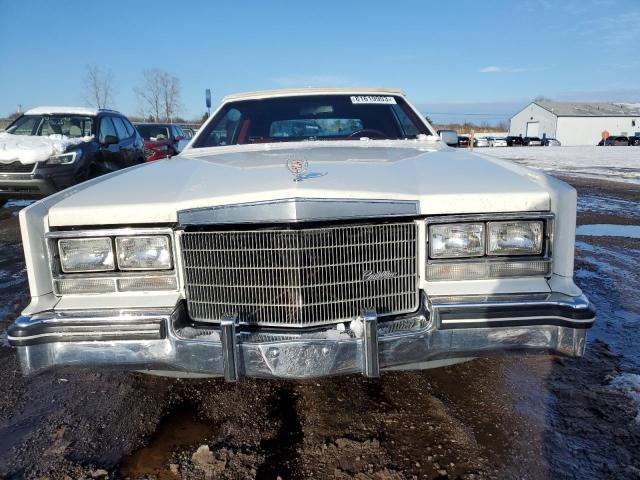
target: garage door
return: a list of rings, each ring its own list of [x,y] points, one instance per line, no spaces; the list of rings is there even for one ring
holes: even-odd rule
[[[539,135],[539,122],[527,122],[526,135],[528,137],[538,137]]]

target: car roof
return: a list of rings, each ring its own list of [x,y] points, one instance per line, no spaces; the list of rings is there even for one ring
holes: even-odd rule
[[[88,107],[64,106],[40,106],[28,110],[23,114],[28,115],[43,115],[50,114],[48,115],[62,114],[79,115],[96,116],[100,113],[111,113],[121,115],[121,113],[114,110],[103,109],[99,109]]]
[[[389,88],[377,87],[306,87],[303,88],[279,89],[247,92],[228,95],[223,98],[223,102],[235,100],[257,99],[283,97],[310,95],[329,95],[333,94],[356,95],[395,95],[406,96],[402,90]]]

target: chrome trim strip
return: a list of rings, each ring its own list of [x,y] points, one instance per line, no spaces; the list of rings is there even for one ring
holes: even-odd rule
[[[140,228],[135,228],[128,227],[124,228],[98,229],[93,230],[89,229],[77,230],[70,230],[52,231],[45,233],[45,238],[72,238],[95,237],[107,236],[111,237],[120,236],[147,235],[161,234],[172,235],[173,231],[171,228],[162,227]]]
[[[419,211],[418,201],[395,200],[320,199],[295,197],[275,200],[216,206],[183,210],[178,212],[178,223],[183,226],[196,225],[263,223],[291,223],[313,221],[344,220],[362,218],[401,217],[418,215]]]

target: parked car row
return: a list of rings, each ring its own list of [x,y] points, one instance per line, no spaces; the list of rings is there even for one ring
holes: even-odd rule
[[[606,138],[606,140],[603,139],[598,142],[597,146],[640,146],[640,135],[636,135],[634,136],[610,136]]]
[[[73,107],[38,107],[27,111],[11,123],[4,132],[0,132],[0,207],[9,199],[22,199],[41,198],[86,180],[130,166],[175,155],[185,147],[195,130],[188,126],[188,134],[180,126],[172,124],[148,123],[132,124],[126,116],[114,110]]]
[[[473,147],[500,147],[531,146],[561,146],[561,143],[556,139],[546,137],[542,139],[538,137],[529,137],[511,136],[503,137],[479,136],[473,138]],[[468,148],[470,139],[468,136],[458,136],[458,141],[457,145],[450,145],[462,148]]]

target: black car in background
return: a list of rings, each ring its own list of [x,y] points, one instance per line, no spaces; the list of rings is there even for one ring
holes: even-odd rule
[[[628,137],[628,142],[629,146],[640,146],[640,135],[634,135],[636,136],[632,136]]]
[[[523,146],[524,144],[523,138],[519,136],[506,136],[507,146],[511,147],[518,146]]]
[[[601,146],[630,146],[630,141],[629,137],[623,136],[609,136],[606,140],[602,140],[596,145]]]
[[[144,162],[143,140],[128,119],[119,112],[112,110],[75,107],[37,107],[26,112],[9,125],[0,138],[0,149],[19,144],[22,157],[11,161],[0,161],[0,206],[10,199],[36,199],[41,198],[91,178]],[[34,158],[40,158],[42,150],[37,151],[38,143],[55,141],[61,140],[64,150],[32,163],[23,160],[29,156],[29,148],[33,148]]]
[[[541,146],[542,142],[540,138],[538,137],[524,137],[522,140],[524,146]]]
[[[458,147],[461,148],[468,148],[469,146],[470,140],[468,136],[459,136],[458,139]]]

